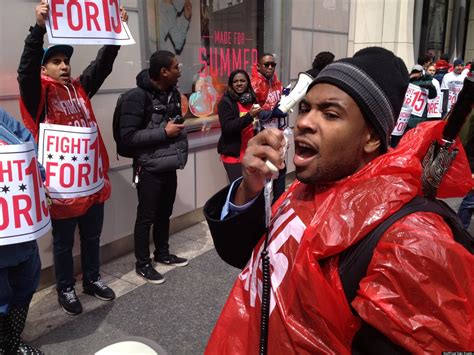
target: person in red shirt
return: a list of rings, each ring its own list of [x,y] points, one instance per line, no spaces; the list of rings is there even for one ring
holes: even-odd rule
[[[102,300],[109,301],[115,299],[115,293],[101,280],[99,271],[100,263],[100,243],[104,214],[104,202],[110,197],[111,185],[107,174],[109,163],[106,149],[100,134],[90,99],[95,95],[107,77],[112,71],[114,61],[121,46],[107,45],[100,49],[95,60],[86,68],[78,78],[72,78],[70,60],[73,53],[73,47],[66,45],[56,45],[43,50],[43,38],[46,32],[45,20],[48,16],[49,6],[46,0],[42,0],[36,7],[36,25],[30,28],[30,32],[26,39],[18,70],[18,78],[20,89],[20,107],[23,121],[37,141],[41,123],[80,127],[97,127],[98,145],[97,165],[101,164],[100,174],[104,184],[99,190],[88,194],[63,198],[54,198],[51,210],[54,261],[59,304],[66,313],[76,315],[82,313],[82,306],[75,292],[75,281],[73,273],[73,257],[72,253],[76,227],[78,227],[81,241],[81,263],[83,275],[83,291]],[[122,7],[122,20],[126,21],[128,17],[126,12]],[[53,154],[61,159],[62,154]],[[62,162],[56,160],[57,166]]]
[[[253,123],[255,118],[262,109],[259,105],[256,105],[256,95],[250,84],[250,79],[248,74],[245,70],[238,69],[231,73],[228,80],[228,87],[223,97],[218,105],[218,114],[221,127],[221,136],[218,142],[218,152],[224,165],[229,181],[233,181],[242,175],[241,164],[242,158],[246,150],[248,141],[254,136],[254,127]]]
[[[273,110],[277,105],[281,98],[283,88],[281,83],[276,74],[276,68],[277,64],[274,55],[270,53],[263,53],[259,58],[257,63],[253,66],[251,84],[257,96],[257,103],[261,106],[263,110]],[[273,203],[277,200],[285,190],[286,165],[279,172],[278,178],[273,181]],[[285,129],[287,125],[286,118],[276,117],[270,117],[270,119],[258,123],[261,129],[270,128],[277,128],[281,130]]]
[[[208,342],[205,354],[255,354],[266,347],[259,334],[268,340],[268,354],[349,354],[440,353],[449,349],[468,351],[474,350],[474,255],[454,239],[452,231],[442,216],[431,212],[416,212],[399,219],[386,230],[378,242],[353,300],[348,302],[340,275],[341,268],[355,276],[359,270],[351,264],[341,265],[340,261],[351,246],[361,240],[414,197],[423,195],[422,176],[422,161],[432,141],[441,137],[445,121],[424,122],[408,132],[395,150],[388,150],[389,138],[401,108],[408,83],[408,72],[402,60],[383,47],[367,47],[348,57],[329,64],[309,86],[305,97],[300,103],[294,130],[295,153],[293,159],[297,179],[272,207],[271,218],[266,221],[263,188],[272,172],[264,161],[270,161],[279,168],[283,163],[281,148],[285,144],[282,132],[276,129],[265,129],[250,141],[243,160],[243,177],[214,195],[203,207],[218,255],[226,262],[241,269]],[[472,187],[471,173],[464,153],[461,148],[438,191],[438,198],[463,196]],[[263,305],[268,311],[267,332],[261,331]],[[269,298],[263,298],[268,289]],[[267,266],[268,273],[261,272]]]

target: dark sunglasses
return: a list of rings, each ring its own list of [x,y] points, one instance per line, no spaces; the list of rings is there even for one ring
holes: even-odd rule
[[[266,62],[262,64],[264,65],[263,66],[267,67],[265,68],[272,67],[276,67],[277,63],[273,62]]]

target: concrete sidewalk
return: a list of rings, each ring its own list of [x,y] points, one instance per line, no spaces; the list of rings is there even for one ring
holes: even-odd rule
[[[180,268],[159,265],[155,268],[166,277],[166,282],[161,285],[150,284],[135,274],[134,267],[135,258],[132,253],[104,265],[101,270],[103,280],[112,287],[117,295],[117,300],[110,302],[105,302],[82,293],[81,280],[76,281],[77,293],[83,305],[84,313],[76,317],[65,314],[58,304],[54,285],[42,290],[34,295],[24,335],[24,339],[37,346],[47,354],[92,354],[101,348],[128,336],[139,336],[154,340],[170,354],[201,354],[233,282],[239,271],[225,264],[215,253],[206,222],[202,222],[170,236],[170,248],[171,252],[190,259],[190,265]]]

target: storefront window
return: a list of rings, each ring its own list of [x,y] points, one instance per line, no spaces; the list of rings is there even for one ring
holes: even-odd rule
[[[183,101],[187,110],[185,116],[188,130],[197,130],[208,129],[218,126],[217,111],[217,104],[226,88],[229,74],[236,69],[244,69],[251,73],[252,66],[257,60],[257,2],[252,0],[158,0],[158,21],[159,39],[158,48],[172,51],[179,57],[179,61],[183,64],[179,84],[179,89],[184,96]]]

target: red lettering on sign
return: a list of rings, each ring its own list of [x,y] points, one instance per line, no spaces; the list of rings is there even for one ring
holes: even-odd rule
[[[33,226],[33,221],[30,214],[32,203],[30,196],[26,195],[14,195],[13,198],[13,202],[14,218],[15,228],[21,228],[21,224],[20,217],[23,216],[28,226]],[[19,205],[22,200],[25,203],[23,208]]]
[[[39,222],[43,219],[43,214],[48,217],[49,211],[46,200],[47,199],[41,200],[40,192],[40,188],[42,185],[42,181],[40,175],[38,171],[37,161],[35,157],[34,157],[29,165],[25,171],[27,175],[31,175],[33,180],[34,192],[34,197],[36,217],[36,221]]]
[[[59,182],[62,187],[64,187],[68,188],[73,186],[74,182],[74,166],[69,163],[65,163],[61,165],[60,170],[60,180]],[[66,180],[66,169],[69,173],[69,180],[67,183]]]
[[[95,3],[91,2],[85,2],[85,9],[87,25],[87,30],[91,32],[92,28],[91,22],[94,22],[97,31],[101,30],[97,19],[99,14],[99,9]]]
[[[89,175],[91,170],[91,169],[90,165],[86,164],[79,164],[78,167],[79,172],[78,173],[78,187],[82,187],[84,182],[85,187],[86,186],[90,185]]]
[[[230,49],[228,48],[226,49],[220,48],[220,67],[221,69],[220,76],[223,76],[224,72],[228,77],[230,74]],[[225,50],[225,55],[224,53]]]
[[[61,4],[62,5],[64,4],[64,0],[56,0],[51,3],[51,16],[53,24],[53,28],[56,30],[58,30],[58,17],[63,17],[63,13],[58,11],[57,9],[57,5]]]
[[[8,204],[6,200],[4,198],[0,197],[0,205],[2,220],[4,222],[0,222],[0,231],[4,230],[8,227],[9,223]]]
[[[68,24],[71,29],[75,31],[79,31],[82,29],[83,25],[83,20],[82,9],[80,3],[76,0],[69,0],[69,1],[67,5],[67,16]],[[72,9],[73,5],[76,9],[76,12],[77,24],[76,26],[73,22],[72,15]]]
[[[96,139],[90,146],[90,148],[94,153],[94,162],[93,179],[93,183],[95,183],[98,181],[99,171],[98,167],[99,161],[99,142],[97,138]],[[100,177],[102,177],[102,172],[100,172]]]
[[[247,61],[248,52],[251,50],[247,48],[244,48],[244,63],[243,68],[247,68],[247,67],[249,63],[248,59]]]
[[[45,166],[46,172],[46,185],[49,186],[50,186],[50,179],[54,176],[56,176],[56,172],[52,170],[58,166],[58,163],[48,161]]]
[[[115,11],[115,16],[116,17],[108,15],[113,29],[115,33],[119,33],[122,31],[122,27],[121,14],[118,2],[117,0],[109,0],[109,4],[113,6]],[[105,20],[107,23],[107,18]]]
[[[12,168],[11,161],[8,161],[4,162],[0,161],[0,183],[2,183],[6,180],[7,182],[9,182],[13,181],[13,173]],[[4,175],[6,175],[6,179],[5,179]]]

